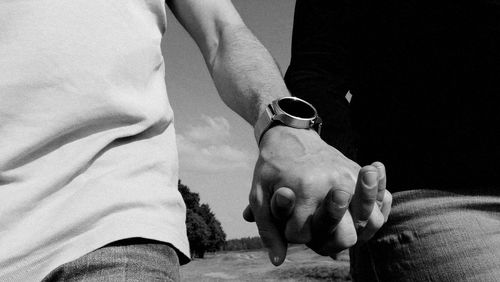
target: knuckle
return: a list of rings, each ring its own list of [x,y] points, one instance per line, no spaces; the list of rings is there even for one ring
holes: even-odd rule
[[[343,173],[338,172],[335,174],[336,176],[330,178],[330,188],[341,190],[350,194],[354,194],[356,183],[356,179],[352,177],[350,173],[346,171],[342,172]]]
[[[330,179],[334,181],[341,182],[351,181],[354,182],[356,178],[352,175],[354,175],[352,171],[350,169],[344,168],[340,169],[339,167],[339,169],[329,172]]]
[[[299,183],[298,183],[300,187],[308,188],[311,187],[316,187],[319,182],[320,184],[321,178],[322,180],[324,176],[317,172],[311,172],[301,176],[299,180]]]
[[[364,193],[360,195],[360,202],[362,206],[364,206],[368,207],[372,205],[376,200],[377,196],[376,194],[374,194]]]
[[[338,186],[351,187],[355,187],[355,186],[357,179],[351,172],[347,171],[344,171],[338,175],[337,181],[341,183],[342,184]]]
[[[360,191],[359,198],[361,205],[370,205],[372,204],[376,201],[378,193],[377,192],[374,188],[369,189],[365,188]]]

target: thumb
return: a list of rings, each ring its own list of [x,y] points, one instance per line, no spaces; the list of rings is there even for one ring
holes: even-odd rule
[[[254,213],[260,237],[264,246],[268,249],[268,253],[270,261],[276,266],[278,266],[282,264],[286,256],[287,248],[287,242],[284,236],[284,233],[277,228],[276,222],[272,218],[271,211],[260,213]]]
[[[263,245],[268,249],[269,259],[276,266],[281,265],[286,257],[287,247],[287,241],[285,240],[284,233],[281,229],[283,229],[279,221],[273,217],[271,209],[271,200],[268,193],[264,193],[260,187],[255,187],[250,194],[250,201],[251,211],[255,220]]]

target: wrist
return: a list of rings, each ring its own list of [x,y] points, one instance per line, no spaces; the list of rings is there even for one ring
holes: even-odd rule
[[[321,119],[318,115],[316,109],[309,103],[299,98],[293,97],[283,97],[275,100],[265,108],[265,110],[259,117],[254,126],[254,133],[257,143],[260,144],[263,136],[267,131],[276,126],[283,126],[298,129],[314,129],[319,134],[320,134],[322,123]]]
[[[264,132],[258,145],[261,148],[272,145],[275,146],[282,146],[286,143],[292,142],[298,144],[303,143],[305,139],[310,140],[321,140],[319,134],[314,129],[308,128],[310,129],[295,128],[279,124],[273,126]]]

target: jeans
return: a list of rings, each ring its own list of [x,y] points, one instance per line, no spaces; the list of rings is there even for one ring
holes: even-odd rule
[[[65,281],[78,282],[76,281],[95,282],[120,281],[180,281],[179,264],[179,260],[176,251],[170,245],[156,241],[138,238],[131,238],[112,243],[83,256],[75,260],[62,265],[54,270],[42,280],[42,282]]]
[[[351,268],[353,279],[357,281],[484,281],[500,281],[500,195],[492,195],[456,194],[447,192],[427,190],[414,190],[394,194],[394,204],[388,221],[370,242],[351,249]]]

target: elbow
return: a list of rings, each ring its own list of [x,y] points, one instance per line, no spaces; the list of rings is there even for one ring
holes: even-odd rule
[[[250,32],[244,23],[237,24],[228,22],[218,21],[215,25],[215,31],[211,37],[207,38],[205,43],[206,49],[203,53],[206,54],[205,59],[210,72],[214,71],[227,54],[238,51],[234,49],[237,48],[238,40],[242,33],[248,34]]]

